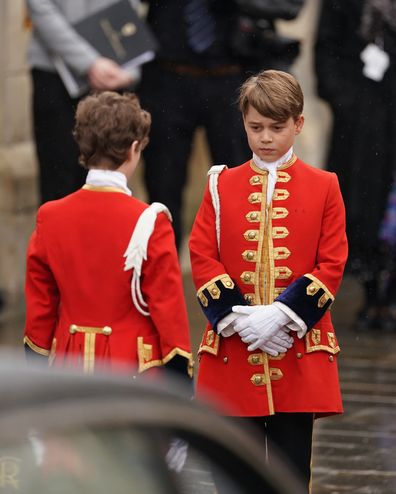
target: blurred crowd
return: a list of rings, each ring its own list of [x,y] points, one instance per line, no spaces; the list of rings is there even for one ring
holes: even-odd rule
[[[72,25],[96,11],[114,4],[118,0],[26,0],[27,15],[32,26],[28,54],[33,89],[32,104],[34,136],[39,167],[40,203],[62,197],[84,185],[86,173],[79,164],[78,150],[72,135],[75,109],[82,96],[74,97],[69,94],[55,67],[54,57],[59,58],[75,73],[86,78],[91,90],[136,91],[142,104],[152,115],[152,128],[149,145],[144,152],[144,180],[150,202],[157,201],[165,203],[172,214],[177,245],[180,247],[183,237],[182,215],[189,160],[195,131],[199,126],[205,129],[212,164],[224,163],[231,167],[248,160],[250,155],[236,103],[237,90],[246,77],[262,69],[274,68],[293,72],[293,64],[299,55],[301,40],[284,37],[277,28],[277,20],[290,20],[300,16],[305,0],[171,0],[129,1],[134,9],[145,12],[145,21],[158,41],[159,48],[154,60],[131,72],[100,54],[99,50],[78,35]],[[396,330],[396,273],[394,249],[396,242],[396,193],[392,188],[395,165],[395,112],[396,2],[392,0],[322,0],[314,42],[314,72],[318,96],[330,105],[333,122],[326,167],[338,175],[346,207],[349,245],[348,273],[357,278],[364,289],[364,301],[355,321],[355,328]]]

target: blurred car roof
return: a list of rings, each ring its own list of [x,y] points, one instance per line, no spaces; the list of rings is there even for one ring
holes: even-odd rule
[[[12,354],[2,352],[0,356],[0,425],[0,444],[10,444],[23,440],[34,430],[52,434],[63,434],[83,428],[105,428],[118,429],[124,427],[147,431],[160,431],[183,439],[203,453],[216,465],[230,473],[242,490],[237,492],[264,492],[269,485],[280,494],[298,494],[303,491],[296,478],[279,458],[273,458],[270,469],[265,461],[266,451],[251,432],[241,428],[217,413],[207,405],[191,399],[188,388],[179,380],[161,381],[106,374],[86,375],[74,372],[28,366],[24,361]]]

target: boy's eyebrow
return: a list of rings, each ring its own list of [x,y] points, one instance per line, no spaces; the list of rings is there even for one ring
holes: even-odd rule
[[[270,124],[270,125],[274,125],[285,124],[287,120],[280,121],[276,120],[273,120]],[[260,121],[250,120],[248,119],[247,121],[249,124],[262,125],[262,122]]]

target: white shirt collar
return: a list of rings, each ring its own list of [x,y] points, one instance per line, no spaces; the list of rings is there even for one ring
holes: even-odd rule
[[[257,155],[253,154],[253,161],[260,169],[268,171],[267,196],[267,204],[271,203],[277,180],[277,169],[285,163],[292,157],[293,153],[293,147],[291,147],[282,157],[277,160],[273,162],[266,162],[260,159]]]
[[[122,173],[117,171],[110,170],[94,169],[90,169],[87,175],[86,184],[96,186],[110,186],[115,187],[121,189],[129,195],[132,196],[132,191],[128,188],[127,184],[127,180],[126,176]]]
[[[268,170],[268,171],[275,170],[281,166],[289,160],[290,160],[293,154],[293,145],[284,155],[277,160],[273,162],[267,162],[263,160],[260,159],[257,155],[253,153],[253,160],[256,165],[257,166],[261,169]]]

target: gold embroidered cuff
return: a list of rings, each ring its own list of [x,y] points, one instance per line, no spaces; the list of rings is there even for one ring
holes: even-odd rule
[[[42,348],[36,345],[31,341],[29,337],[25,336],[23,340],[23,343],[27,345],[30,349],[39,354],[45,356],[49,356],[50,352],[50,350]]]

